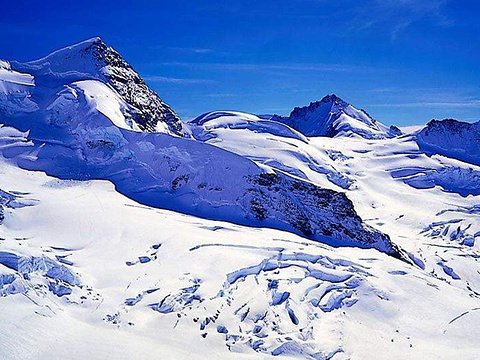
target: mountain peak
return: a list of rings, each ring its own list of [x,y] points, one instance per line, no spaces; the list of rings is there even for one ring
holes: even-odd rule
[[[335,94],[331,94],[323,97],[320,101],[316,101],[312,102],[307,106],[301,107],[295,107],[293,111],[291,112],[290,117],[296,117],[304,113],[309,112],[316,111],[319,109],[323,109],[325,112],[329,109],[336,112],[341,111],[345,108],[351,105],[336,95]]]
[[[166,104],[160,98],[145,82],[129,63],[114,49],[106,44],[101,38],[97,36],[83,41],[79,43],[59,49],[40,59],[25,63],[11,62],[17,70],[34,75],[35,78],[42,77],[48,78],[51,86],[59,87],[80,81],[89,80],[94,80],[102,82],[112,87],[129,106],[127,117],[132,119],[138,125],[139,129],[147,132],[166,131],[173,135],[189,137],[190,133],[177,114]]]
[[[84,48],[88,48],[94,46],[107,46],[106,44],[100,36],[94,36],[96,37],[89,38],[80,42],[60,49],[52,53],[52,54],[58,51],[61,51],[67,49],[72,49],[77,48],[79,49]]]
[[[334,94],[325,95],[320,101],[311,102],[308,106],[294,108],[289,117],[280,119],[284,122],[307,136],[325,136],[329,137],[342,136],[358,136],[371,139],[385,138],[392,137],[399,134],[397,132],[392,133],[389,128],[373,119],[367,112],[362,109],[357,109],[341,98]]]
[[[62,72],[74,69],[77,71],[84,71],[91,72],[105,65],[102,59],[106,58],[104,55],[110,51],[114,51],[112,48],[107,46],[105,42],[99,37],[93,37],[72,45],[64,47],[54,51],[46,56],[36,60],[31,61],[24,63],[25,67],[40,67],[53,72]]]
[[[93,37],[83,41],[83,42],[88,43],[88,42],[93,44],[97,44],[101,43],[105,44],[105,43],[100,36],[97,36]]]
[[[339,97],[335,94],[330,94],[325,96],[320,100],[320,101],[324,103],[333,103],[344,106],[348,106],[349,104],[341,98]]]
[[[480,166],[480,121],[473,123],[462,122],[455,119],[447,119],[439,120],[433,119],[417,134],[416,138],[420,148],[424,151],[431,154],[438,154],[452,158],[454,158]]]

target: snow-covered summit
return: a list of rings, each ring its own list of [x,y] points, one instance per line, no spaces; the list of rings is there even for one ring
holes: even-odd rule
[[[95,37],[73,45],[60,49],[40,59],[24,63],[12,61],[11,66],[13,70],[31,74],[38,79],[39,84],[54,89],[80,81],[99,81],[111,88],[115,94],[109,94],[110,98],[118,94],[120,98],[125,104],[122,108],[123,116],[131,129],[149,132],[163,132],[182,137],[189,136],[188,128],[184,125],[176,113],[151,89],[127,61],[115,50],[103,42],[101,38]]]
[[[417,134],[417,141],[420,147],[425,151],[439,154],[475,164],[480,166],[480,121],[473,123],[468,123],[452,119],[437,120],[433,119]]]
[[[362,109],[359,110],[337,96],[333,94],[324,97],[319,101],[313,102],[304,107],[296,107],[288,117],[282,117],[276,116],[271,119],[281,121],[289,125],[309,137],[324,136],[330,137],[343,136],[353,137],[357,136],[369,139],[378,139],[394,137],[402,133],[397,127],[388,127],[372,118],[367,112]]]

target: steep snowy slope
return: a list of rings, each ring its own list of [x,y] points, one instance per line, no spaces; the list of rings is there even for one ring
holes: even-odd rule
[[[100,93],[91,92],[91,102],[95,103],[101,101],[96,97],[111,98],[118,103],[117,118],[125,123],[128,128],[151,132],[165,132],[172,135],[188,137],[189,133],[177,114],[152,91],[135,71],[132,66],[123,59],[119,53],[112,48],[107,46],[100,38],[96,37],[74,45],[56,51],[41,59],[25,63],[10,62],[11,68],[16,71],[33,75],[36,79],[37,87],[30,89],[33,97],[41,95],[46,102],[55,92],[61,91],[63,87],[80,81],[88,87],[105,87]],[[43,104],[39,104],[42,111]]]
[[[389,128],[374,119],[367,113],[363,110],[359,110],[333,94],[326,96],[319,101],[310,103],[310,105],[303,107],[296,107],[291,113],[289,117],[275,116],[271,117],[272,120],[280,121],[285,123],[307,136],[311,137],[322,136],[332,137],[339,136],[357,136],[369,139],[377,139],[394,137],[401,134],[400,130],[393,126]]]

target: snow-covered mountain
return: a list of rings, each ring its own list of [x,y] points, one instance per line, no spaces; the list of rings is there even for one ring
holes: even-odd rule
[[[21,89],[6,94],[4,103],[7,110],[15,104],[16,111],[3,111],[3,123],[29,132],[26,141],[34,141],[32,149],[8,149],[5,156],[14,151],[17,164],[25,168],[44,171],[50,175],[68,179],[108,179],[114,183],[118,191],[142,203],[204,217],[255,226],[267,226],[296,232],[327,243],[376,248],[399,257],[400,252],[387,236],[364,224],[356,213],[350,201],[343,193],[322,188],[273,170],[267,172],[249,159],[197,141],[174,136],[169,132],[153,132],[131,131],[136,125],[135,121],[129,123],[131,113],[122,110],[128,107],[123,95],[102,78],[105,68],[90,64],[92,48],[112,51],[96,38],[54,53],[38,61],[42,70],[36,70],[36,62],[14,67],[23,71],[34,69],[31,73],[21,73],[16,70],[4,68],[0,78],[7,89]],[[77,63],[79,54],[87,56],[87,64],[82,65],[79,72],[98,78],[95,80],[76,80],[72,84],[70,75],[58,76],[69,72],[68,58]],[[31,79],[31,84],[24,85],[19,84],[24,77]],[[20,95],[28,103],[20,105],[16,102]],[[136,98],[137,93],[134,87],[130,97]],[[181,124],[186,133],[190,134],[186,124]],[[121,61],[123,68],[132,69]]]
[[[402,135],[395,127],[388,128],[332,94],[306,108],[296,108],[288,118],[224,111],[206,113],[187,124],[181,122],[119,54],[95,37],[30,63],[0,61],[0,315],[0,359],[50,359],[53,352],[72,359],[193,358],[224,359],[281,357],[315,359],[428,359],[475,358],[480,351],[478,322],[480,318],[480,208],[480,169],[474,149],[478,149],[477,125],[448,120],[431,122],[422,130]]]
[[[418,142],[422,149],[428,152],[435,153],[480,165],[480,121],[471,124],[451,119],[445,119],[441,121],[433,120],[428,123],[425,128],[421,130],[417,136]]]
[[[369,139],[375,139],[390,138],[396,136],[401,135],[401,131],[397,127],[393,126],[388,127],[374,119],[363,109],[359,110],[333,94],[324,97],[319,101],[313,102],[309,105],[304,107],[296,107],[287,118],[275,115],[270,119],[283,122],[307,136],[311,137],[322,136],[332,137],[339,136],[357,136]]]
[[[68,96],[75,96],[79,93],[83,93],[88,104],[115,121],[119,127],[150,132],[163,132],[173,135],[188,137],[188,130],[174,111],[166,104],[147,86],[145,82],[135,71],[131,65],[124,60],[118,52],[104,43],[100,38],[96,37],[56,51],[41,59],[24,63],[13,61],[9,63],[4,61],[3,71],[10,69],[22,73],[27,73],[36,79],[36,87],[22,89],[28,94],[32,92],[33,97],[39,91],[44,103],[36,101],[40,111],[51,110],[43,107],[57,91],[61,91]],[[65,121],[63,113],[50,113],[50,121],[55,122]],[[22,90],[13,88],[14,93]]]

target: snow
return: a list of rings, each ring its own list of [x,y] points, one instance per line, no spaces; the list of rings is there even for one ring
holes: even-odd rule
[[[329,160],[329,153],[311,147],[307,138],[288,126],[278,122],[265,120],[249,114],[234,112],[215,112],[199,118],[193,121],[192,131],[196,139],[231,151],[255,161],[258,165],[268,169],[281,171],[302,179],[310,178],[315,180],[319,185],[337,190],[348,188],[353,183],[348,177],[337,172]]]
[[[112,115],[112,121],[130,129],[151,132],[162,132],[173,136],[190,137],[189,130],[182,122],[176,113],[151,90],[130,64],[125,61],[118,52],[104,43],[99,36],[65,48],[60,49],[40,59],[24,63],[12,61],[9,68],[4,66],[0,70],[0,78],[10,79],[14,78],[16,83],[24,82],[35,78],[38,90],[34,89],[31,93],[33,102],[43,108],[45,101],[52,102],[56,94],[66,87],[82,86],[93,98],[94,106],[99,106],[99,110],[108,116]],[[103,83],[110,90],[102,89],[99,83]],[[105,98],[113,98],[112,102],[106,101]],[[35,110],[42,110],[37,107]]]
[[[428,123],[424,129],[418,133],[417,140],[421,149],[428,153],[438,154],[468,162],[473,164],[480,165],[480,158],[479,154],[480,150],[480,121],[471,124],[457,121],[452,119],[439,120],[433,120]]]
[[[35,85],[34,77],[30,74],[14,71],[10,69],[10,64],[0,60],[0,110],[5,113],[11,116],[21,112],[27,112],[29,113],[38,110],[38,106],[30,98],[32,89]]]
[[[0,81],[15,84],[29,86],[34,86],[34,78],[33,76],[29,74],[25,74],[14,71],[5,66],[4,67],[0,67]]]
[[[83,92],[84,96],[91,104],[92,107],[104,115],[113,122],[113,124],[120,128],[141,131],[137,124],[132,120],[128,120],[128,116],[126,112],[128,106],[118,94],[109,86],[99,81],[91,80],[87,80],[83,81],[75,82],[70,86],[75,90],[79,90]]]
[[[367,358],[375,348],[379,358],[385,356],[449,358],[453,356],[474,357],[478,349],[476,326],[478,300],[459,286],[455,286],[423,270],[375,251],[350,248],[333,248],[279,230],[257,229],[208,220],[140,205],[118,194],[110,183],[103,181],[74,182],[52,187],[56,180],[41,173],[33,173],[2,162],[2,186],[9,190],[27,193],[38,200],[37,205],[15,209],[11,218],[0,227],[2,252],[28,253],[32,256],[66,256],[74,265],[61,265],[78,273],[82,287],[71,287],[72,292],[58,296],[41,280],[27,280],[26,293],[34,302],[12,295],[0,299],[10,311],[2,315],[1,326],[2,357],[7,359],[33,355],[40,359],[49,357],[48,346],[54,342],[69,344],[68,357],[81,359],[86,354],[98,358],[107,353],[118,354],[120,343],[123,353],[118,358],[141,355],[147,359],[166,354],[180,358],[196,357],[205,358],[263,358],[263,354],[280,354],[284,356],[319,357],[334,353],[337,358]],[[152,261],[127,266],[126,262],[147,255]],[[459,276],[459,263],[449,260],[446,264]],[[450,321],[466,311],[471,312],[448,325]],[[34,328],[46,336],[35,337]],[[82,339],[81,343],[72,344],[73,339]],[[2,274],[12,269],[1,268]],[[36,291],[29,285],[35,281]]]

